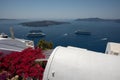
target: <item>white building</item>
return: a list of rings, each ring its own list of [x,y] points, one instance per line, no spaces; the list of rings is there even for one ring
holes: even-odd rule
[[[107,45],[107,47],[105,53],[107,54],[116,55],[120,55],[120,43],[109,42]]]
[[[10,53],[11,52],[16,51],[20,52],[26,48],[30,47],[34,48],[34,44],[33,41],[22,39],[14,38],[16,39],[8,38],[4,38],[0,37],[0,52],[6,53]]]
[[[91,51],[84,49],[72,47],[64,47],[58,46],[60,47],[55,48],[51,55],[50,56],[48,60],[48,62],[45,69],[43,80],[120,80],[120,56],[109,55],[107,54]]]

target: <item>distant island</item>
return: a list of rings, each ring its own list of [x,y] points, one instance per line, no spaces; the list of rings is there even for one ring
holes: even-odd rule
[[[74,20],[76,21],[102,21],[100,22],[105,21],[112,21],[120,23],[120,19],[107,19],[95,18],[84,18],[80,19],[81,18]]]
[[[43,20],[45,21],[39,21],[27,22],[19,23],[24,26],[35,27],[40,27],[53,25],[57,25],[64,24],[68,24],[70,22],[60,22],[47,20]]]
[[[0,18],[0,21],[11,20],[17,20],[15,19],[10,19],[4,18]]]

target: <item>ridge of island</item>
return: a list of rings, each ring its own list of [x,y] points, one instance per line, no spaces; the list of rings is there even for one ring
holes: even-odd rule
[[[61,22],[48,20],[43,20],[45,21],[37,21],[27,22],[19,23],[24,26],[35,27],[44,27],[47,26],[45,27],[52,25],[58,25],[65,24],[69,24],[69,22]]]
[[[102,22],[107,21],[111,21],[115,22],[120,23],[120,19],[108,19],[96,18],[79,18],[74,21],[97,21]]]

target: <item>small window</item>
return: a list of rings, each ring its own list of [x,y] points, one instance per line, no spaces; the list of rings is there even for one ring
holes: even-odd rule
[[[114,55],[118,55],[120,53],[114,53]]]

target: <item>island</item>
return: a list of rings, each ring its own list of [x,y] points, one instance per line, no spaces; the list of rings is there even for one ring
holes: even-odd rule
[[[18,20],[16,19],[10,19],[4,18],[0,18],[0,21],[11,20]]]
[[[77,21],[94,21],[99,22],[97,21],[102,22],[107,21],[111,21],[115,22],[120,23],[120,19],[108,19],[96,18],[81,18],[74,20]]]
[[[53,25],[57,25],[64,24],[68,24],[70,22],[60,22],[47,20],[43,20],[45,21],[39,21],[27,22],[19,23],[24,26],[35,27],[40,27]]]

